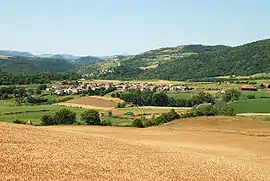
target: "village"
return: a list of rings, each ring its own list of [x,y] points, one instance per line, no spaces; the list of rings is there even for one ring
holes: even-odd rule
[[[58,95],[65,94],[81,94],[91,89],[94,90],[101,89],[105,89],[105,90],[110,88],[119,91],[128,91],[141,90],[141,91],[149,89],[149,90],[162,91],[176,91],[193,90],[194,88],[190,86],[186,86],[178,84],[164,84],[144,83],[128,83],[130,82],[116,84],[111,82],[105,83],[93,83],[78,81],[80,82],[73,83],[75,82],[69,82],[65,83],[65,85],[62,84],[57,86],[55,85],[52,86],[47,88],[46,90]]]

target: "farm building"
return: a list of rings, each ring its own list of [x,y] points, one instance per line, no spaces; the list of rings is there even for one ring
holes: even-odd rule
[[[243,85],[245,86],[241,86],[240,89],[243,91],[257,91],[258,89],[259,88],[249,85]]]

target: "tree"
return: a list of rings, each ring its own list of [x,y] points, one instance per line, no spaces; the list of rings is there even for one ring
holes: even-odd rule
[[[163,92],[157,92],[159,93],[154,93],[152,99],[152,105],[155,106],[167,106],[169,101],[168,98],[167,94],[166,94]]]
[[[231,116],[235,115],[233,106],[230,104],[223,101],[222,102],[216,103],[213,108],[214,108],[216,115],[227,115]]]
[[[264,89],[265,87],[265,85],[261,83],[259,87],[260,89]]]
[[[214,99],[211,94],[210,94],[202,91],[198,93],[192,97],[193,105],[198,105],[204,103],[214,103]]]
[[[40,90],[46,90],[47,86],[46,84],[41,84],[43,85],[39,85],[38,88]]]
[[[270,89],[270,84],[268,84],[268,88]]]
[[[81,121],[87,123],[89,125],[100,125],[101,123],[101,122],[98,111],[97,111],[93,109],[89,109],[91,110],[87,110],[81,114]]]
[[[56,124],[71,124],[75,123],[76,119],[76,113],[64,108],[64,109],[59,110],[61,111],[56,112],[54,116],[54,121],[55,119]]]
[[[48,125],[54,125],[56,123],[53,117],[54,116],[48,115],[43,115],[41,119],[41,125],[47,126]]]
[[[223,98],[225,102],[234,101],[239,100],[241,96],[241,92],[235,89],[230,89],[226,91],[224,95],[224,98]]]
[[[39,89],[36,89],[35,92],[38,96],[39,95],[43,92]]]

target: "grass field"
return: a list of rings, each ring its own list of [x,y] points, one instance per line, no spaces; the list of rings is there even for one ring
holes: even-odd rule
[[[241,100],[234,104],[235,112],[236,113],[270,113],[270,98],[265,98],[267,99],[255,99],[245,100]]]
[[[7,100],[9,101],[1,100],[0,103],[0,122],[12,122],[17,119],[26,122],[30,120],[35,124],[40,124],[40,120],[43,115],[52,115],[57,111],[62,110],[60,109],[66,108],[70,110],[75,112],[77,120],[80,120],[80,116],[83,111],[87,110],[83,108],[70,107],[53,105],[45,105],[23,106],[16,106],[13,100]],[[102,115],[101,120],[109,120],[114,124],[112,125],[121,126],[126,126],[130,125],[133,120],[119,117],[109,117],[103,116]]]
[[[0,180],[119,180],[123,181],[130,180],[180,180],[193,181],[197,180],[214,181],[227,181],[231,180],[242,181],[266,181],[270,179],[270,122],[264,121],[255,121],[249,118],[229,117],[222,117],[205,117],[177,120],[165,125],[143,129],[135,128],[88,126],[57,126],[39,127],[0,123]]]
[[[264,91],[259,90],[261,91],[241,91],[241,94],[245,96],[250,95],[255,95],[256,100],[257,99],[260,99],[262,97],[269,97],[270,99],[270,94],[268,93],[266,92],[268,91],[262,90]]]
[[[64,108],[64,106],[46,105],[23,106],[18,106],[14,105],[11,101],[0,101],[0,121],[3,122],[12,122],[17,119],[23,121],[27,121],[31,120],[34,124],[39,124],[41,119],[42,115],[51,115],[63,108]],[[80,119],[80,115],[85,109],[76,108],[70,107],[72,108],[68,108],[76,113],[78,119]]]

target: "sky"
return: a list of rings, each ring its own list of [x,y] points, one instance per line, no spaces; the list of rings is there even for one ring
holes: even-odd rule
[[[239,45],[253,41],[270,38],[270,0],[0,0],[1,11],[0,12],[0,49],[5,50],[11,50],[26,51],[38,54],[45,53],[65,53],[77,55],[85,55],[106,56],[120,54],[136,54],[148,50],[163,47],[174,46],[186,44],[203,44],[210,45],[223,44],[233,46]]]

